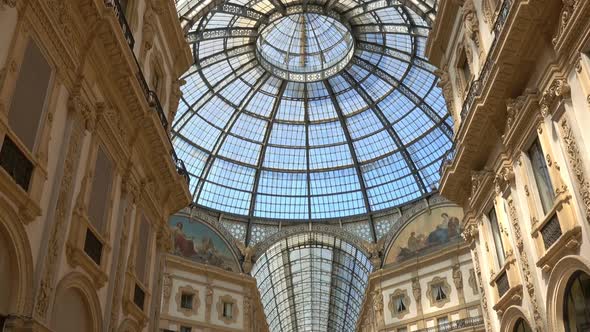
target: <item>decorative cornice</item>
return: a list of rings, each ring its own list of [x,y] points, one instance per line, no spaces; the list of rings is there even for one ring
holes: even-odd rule
[[[555,112],[554,104],[564,98],[568,97],[570,93],[570,87],[565,78],[563,79],[560,78],[553,80],[550,86],[542,95],[541,99],[539,103],[541,115],[544,117],[547,117]]]

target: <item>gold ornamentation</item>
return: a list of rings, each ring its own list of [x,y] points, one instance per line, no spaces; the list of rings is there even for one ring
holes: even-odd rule
[[[0,10],[4,10],[6,8],[4,7],[12,8],[16,7],[16,0],[0,0]]]
[[[524,285],[529,295],[531,303],[533,306],[533,316],[535,322],[542,322],[542,318],[536,296],[534,284],[531,274],[527,255],[524,249],[522,234],[518,218],[517,210],[512,197],[508,197],[508,206],[510,219],[514,230],[514,234],[517,240],[517,248],[520,255],[521,269],[522,267]],[[545,331],[538,323],[535,331]]]
[[[559,23],[558,30],[555,36],[553,37],[552,42],[554,46],[558,43],[566,27],[569,22],[573,12],[575,9],[579,0],[562,0],[563,5],[560,17],[561,18]]]
[[[133,205],[135,203],[138,196],[138,186],[131,179],[131,175],[127,174],[124,178],[123,186],[124,200],[126,204],[123,214],[123,230],[119,242],[119,254],[115,274],[112,301],[112,305],[109,329],[110,332],[115,332],[117,329],[117,324],[119,317],[119,313],[122,300],[123,282],[125,270],[124,266],[126,249],[125,249],[129,234],[132,213],[134,208]]]
[[[419,279],[420,278],[416,277],[412,279],[412,289],[414,298],[418,304],[421,302],[421,288],[420,284]]]
[[[465,32],[465,36],[474,43],[478,50],[480,46],[479,37],[479,24],[476,11],[473,0],[465,0],[463,7],[463,16],[464,24],[463,24]],[[468,48],[467,44],[465,48]]]
[[[42,318],[46,317],[49,302],[53,289],[54,280],[57,267],[57,261],[62,247],[65,242],[66,228],[70,215],[71,204],[73,193],[74,180],[81,151],[81,143],[83,136],[83,129],[79,122],[74,119],[64,166],[54,217],[55,220],[51,229],[49,239],[42,276],[38,293],[35,310],[38,315]]]
[[[555,79],[547,90],[543,94],[539,103],[540,107],[540,111],[543,117],[549,116],[552,112],[551,108],[555,102],[562,98],[566,97],[570,92],[570,88],[566,80],[567,79]]]
[[[379,287],[376,290],[372,292],[373,305],[373,309],[375,316],[375,320],[378,326],[383,326],[384,324],[384,301],[382,291]]]
[[[588,181],[584,172],[584,167],[582,158],[581,158],[579,149],[575,138],[573,132],[566,119],[564,118],[561,122],[561,129],[563,140],[565,144],[567,157],[578,186],[578,189],[585,213],[586,221],[590,223],[590,184]]]
[[[434,73],[439,79],[437,86],[441,88],[443,92],[444,100],[445,98],[447,108],[450,114],[454,114],[454,106],[453,101],[454,99],[452,86],[448,70],[448,66],[445,66],[443,70],[437,69]]]
[[[508,99],[506,103],[507,113],[506,127],[505,132],[509,132],[513,125],[516,117],[519,112],[523,109],[526,98],[526,96],[522,95],[524,96],[520,96],[515,99]]]
[[[452,276],[453,274],[453,281],[456,289],[463,289],[463,280],[462,273],[460,269],[460,265],[458,264],[457,264],[453,266]]]

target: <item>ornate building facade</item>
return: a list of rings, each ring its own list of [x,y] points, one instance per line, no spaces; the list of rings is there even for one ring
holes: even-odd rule
[[[190,54],[177,21],[176,10],[170,1],[0,1],[0,330],[7,331],[143,331],[153,330],[160,307],[159,297],[162,280],[163,253],[170,250],[168,216],[189,204],[188,177],[182,162],[177,158],[169,137],[169,124],[176,110],[180,94],[177,78],[190,64]]]
[[[590,208],[588,175],[590,170],[589,92],[590,6],[589,1],[442,0],[426,51],[432,62],[442,69],[438,72],[448,107],[455,120],[455,148],[442,167],[441,194],[459,204],[466,210],[463,221],[464,237],[470,247],[482,299],[486,331],[587,331],[590,327],[589,311],[590,267]]]
[[[449,203],[435,205],[414,214],[386,247],[386,254],[382,268],[373,272],[370,276],[363,307],[356,330],[361,332],[382,331],[402,332],[413,331],[484,331],[484,318],[482,313],[480,291],[475,279],[476,277],[469,249],[460,236],[459,223],[463,216],[462,209]]]

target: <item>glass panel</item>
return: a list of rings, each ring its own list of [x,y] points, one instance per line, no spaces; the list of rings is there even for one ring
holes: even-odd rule
[[[549,212],[553,206],[554,198],[554,192],[544,154],[537,139],[530,148],[528,154],[532,165],[534,176],[541,201],[542,206],[545,214]]]
[[[396,207],[415,200],[436,190],[442,158],[451,147],[452,123],[432,66],[424,56],[426,37],[433,15],[416,12],[434,9],[406,5],[404,1],[391,7],[366,0],[342,0],[333,4],[335,12],[345,13],[342,18],[321,8],[312,11],[304,7],[289,7],[288,15],[277,12],[272,2],[265,0],[251,2],[234,0],[210,13],[201,2],[194,0],[176,0],[176,7],[193,51],[194,64],[184,75],[183,97],[173,124],[173,140],[192,178],[191,189],[197,204],[223,212],[256,218],[289,219],[332,219],[365,214]],[[250,168],[251,172],[223,168],[223,172],[209,172],[208,168],[217,169],[219,160]],[[356,52],[348,53],[353,38]],[[204,12],[204,18],[196,20],[194,16]],[[293,5],[293,1],[287,0],[282,4]]]
[[[563,318],[566,332],[586,332],[590,331],[590,276],[587,274],[580,271],[574,274],[571,278],[566,289],[564,303],[564,316]]]
[[[504,264],[505,259],[505,255],[501,233],[496,213],[495,208],[492,208],[488,214],[488,219],[489,217],[491,229],[494,242],[494,246],[498,263],[500,269]]]
[[[94,173],[92,180],[88,211],[88,217],[93,226],[101,233],[105,231],[105,222],[109,211],[111,188],[113,180],[113,170],[111,162],[101,147],[99,148],[97,154]]]
[[[14,180],[23,190],[28,191],[31,178],[34,167],[32,162],[27,157],[8,136],[5,136],[0,152],[0,165]]]
[[[8,115],[9,126],[29,150],[31,153],[33,151],[38,130],[41,122],[41,116],[45,107],[46,100],[52,69],[41,51],[37,46],[35,42],[31,41],[27,45],[14,92],[10,105],[10,109]]]

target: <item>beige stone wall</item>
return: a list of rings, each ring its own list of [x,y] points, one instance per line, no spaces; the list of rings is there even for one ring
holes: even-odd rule
[[[175,331],[179,331],[181,326],[190,327],[194,331],[268,331],[255,279],[247,275],[223,270],[217,267],[206,265],[168,254],[165,258],[164,289],[162,300],[162,310],[159,328]],[[193,302],[193,310],[181,307],[181,297],[183,293],[192,294],[196,298]],[[233,313],[231,319],[223,317],[223,302],[231,302]]]
[[[158,64],[163,79],[161,89],[162,113],[170,119],[178,101],[178,83],[174,80],[190,65],[190,53],[181,33],[172,2],[134,0],[127,14],[135,43],[133,51],[128,44],[111,1],[4,1],[0,2],[0,142],[2,165],[0,169],[0,236],[2,249],[0,269],[10,277],[1,287],[0,315],[8,316],[5,331],[54,331],[74,326],[87,331],[152,331],[158,327],[159,297],[161,282],[161,254],[170,248],[167,218],[190,201],[187,184],[170,159],[169,128],[163,128],[156,111],[144,93],[138,73],[143,72],[149,91],[154,66]],[[19,85],[18,80],[28,72],[38,73],[40,83],[44,69],[50,73],[47,88],[36,88],[37,81],[27,86]],[[105,182],[107,188],[99,201],[102,205],[97,218],[93,190]],[[143,310],[133,302],[136,286],[144,292]],[[93,259],[88,248],[93,241],[100,259]],[[101,154],[107,157],[109,167],[96,166]],[[152,15],[150,30],[140,17]],[[78,321],[69,316],[69,307],[76,308]],[[30,175],[21,176],[28,164],[31,169]],[[143,234],[139,231],[142,222],[147,225]],[[38,119],[38,126],[25,127]],[[26,54],[36,54],[32,63]],[[17,182],[24,178],[29,185]],[[64,325],[69,318],[72,325]]]
[[[470,246],[482,299],[487,331],[511,331],[517,320],[522,317],[535,331],[563,331],[563,296],[568,279],[576,271],[588,271],[590,258],[590,185],[587,178],[590,173],[589,146],[589,98],[590,4],[586,1],[549,1],[535,2],[488,0],[467,0],[463,1],[441,1],[437,21],[431,35],[427,52],[435,64],[444,69],[440,73],[447,90],[444,97],[460,111],[454,112],[457,154],[442,168],[441,193],[464,207],[465,213],[463,221],[464,235]],[[479,35],[481,48],[473,55],[470,67],[472,77],[467,82],[467,93],[462,95],[456,86],[461,72],[454,62],[463,50],[455,40],[465,40],[466,35],[472,45],[475,37]],[[544,209],[529,150],[538,141],[552,190],[549,206]],[[492,209],[496,212],[505,257],[504,263],[498,261],[489,214]]]
[[[437,326],[440,319],[446,318],[451,325],[473,319],[475,323],[482,315],[479,291],[474,280],[473,265],[469,249],[462,239],[449,240],[442,244],[420,250],[404,260],[394,260],[392,256],[397,256],[399,244],[408,242],[405,229],[416,233],[421,229],[428,233],[433,229],[439,229],[437,224],[442,222],[440,217],[443,213],[461,218],[463,214],[461,208],[445,203],[419,212],[401,229],[390,244],[386,244],[387,254],[384,266],[371,274],[368,288],[359,322],[359,331],[397,331],[402,328],[407,328],[407,331],[416,331]],[[432,293],[432,285],[442,284],[447,298],[437,302]],[[403,294],[406,311],[400,312],[395,309],[396,298]],[[483,330],[483,326],[480,321],[469,327],[476,331]]]

